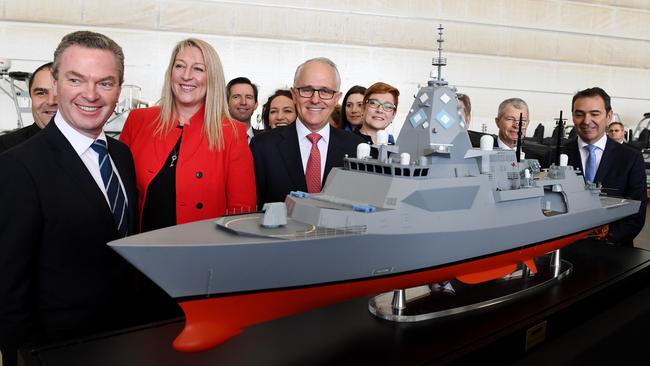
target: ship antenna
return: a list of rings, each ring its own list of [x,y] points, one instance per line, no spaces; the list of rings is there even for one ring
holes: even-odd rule
[[[558,129],[556,147],[555,161],[555,165],[558,166],[560,165],[561,146],[561,142],[562,136],[564,133],[564,119],[562,118],[563,112],[561,109],[559,118],[557,123],[558,125]]]
[[[444,81],[441,74],[442,70],[442,66],[446,66],[446,58],[442,57],[442,49],[443,51],[442,44],[444,43],[443,34],[444,29],[441,24],[439,24],[438,31],[438,37],[437,41],[438,45],[438,57],[432,59],[432,65],[437,67],[437,78],[433,78],[439,81]]]
[[[520,113],[520,115],[518,125],[517,138],[516,155],[516,159],[519,164],[520,161],[521,153],[522,133],[523,117],[523,113]]]

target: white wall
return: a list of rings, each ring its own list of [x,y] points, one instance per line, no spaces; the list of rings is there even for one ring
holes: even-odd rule
[[[474,130],[484,123],[492,133],[496,130],[493,121],[499,101],[515,95],[526,100],[530,107],[533,126],[544,121],[548,132],[561,108],[568,116],[571,96],[576,90],[599,85],[612,94],[614,107],[627,127],[634,127],[644,112],[650,112],[650,21],[650,2],[642,0],[564,1],[556,0],[453,0],[365,1],[260,0],[255,2],[203,0],[96,0],[0,0],[0,57],[13,59],[12,71],[29,71],[49,60],[60,38],[71,31],[89,29],[107,34],[123,46],[126,57],[126,83],[141,86],[144,100],[157,101],[170,51],[177,41],[190,36],[205,39],[215,47],[222,58],[227,78],[246,75],[260,86],[260,106],[275,89],[291,85],[295,67],[309,57],[328,56],[340,66],[343,91],[355,84],[368,85],[376,81],[385,81],[398,87],[402,94],[397,120],[401,122],[418,84],[426,82],[431,70],[431,58],[435,56],[437,24],[445,26],[445,55],[449,60],[443,76],[472,98]],[[0,129],[15,128],[15,112],[7,97],[0,94]]]

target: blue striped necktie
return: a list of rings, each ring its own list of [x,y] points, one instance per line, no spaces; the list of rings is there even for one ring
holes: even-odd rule
[[[106,141],[102,140],[95,140],[91,147],[99,156],[99,165],[100,171],[105,188],[111,210],[118,230],[122,236],[126,236],[128,231],[127,208],[125,197],[118,178],[113,169],[108,153]]]

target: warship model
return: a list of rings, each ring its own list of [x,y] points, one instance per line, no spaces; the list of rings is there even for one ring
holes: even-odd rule
[[[481,148],[472,148],[454,88],[441,77],[441,68],[446,62],[441,56],[442,30],[440,26],[438,57],[433,60],[439,72],[417,91],[395,145],[387,145],[385,139],[374,146],[379,151],[376,160],[368,155],[368,145],[360,145],[356,157],[345,157],[343,167],[332,170],[321,193],[291,192],[283,203],[272,203],[264,212],[236,215],[175,226],[113,241],[108,244],[179,302],[186,316],[185,327],[172,345],[179,351],[199,351],[213,347],[237,335],[247,326],[353,298],[455,278],[466,283],[477,283],[507,275],[523,262],[534,272],[534,258],[556,250],[588,235],[606,224],[637,212],[640,202],[601,195],[600,186],[586,182],[574,167],[562,164],[541,170],[536,160],[519,160],[514,151],[493,150],[491,141]]]

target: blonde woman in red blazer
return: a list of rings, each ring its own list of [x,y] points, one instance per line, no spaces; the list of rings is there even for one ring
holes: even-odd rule
[[[245,128],[242,124],[230,120],[224,93],[225,85],[222,67],[216,51],[206,42],[196,39],[188,39],[178,43],[172,54],[165,77],[160,106],[131,111],[119,139],[128,145],[134,158],[139,199],[141,227],[143,231],[236,213],[255,211],[256,193],[252,156],[248,147]]]

